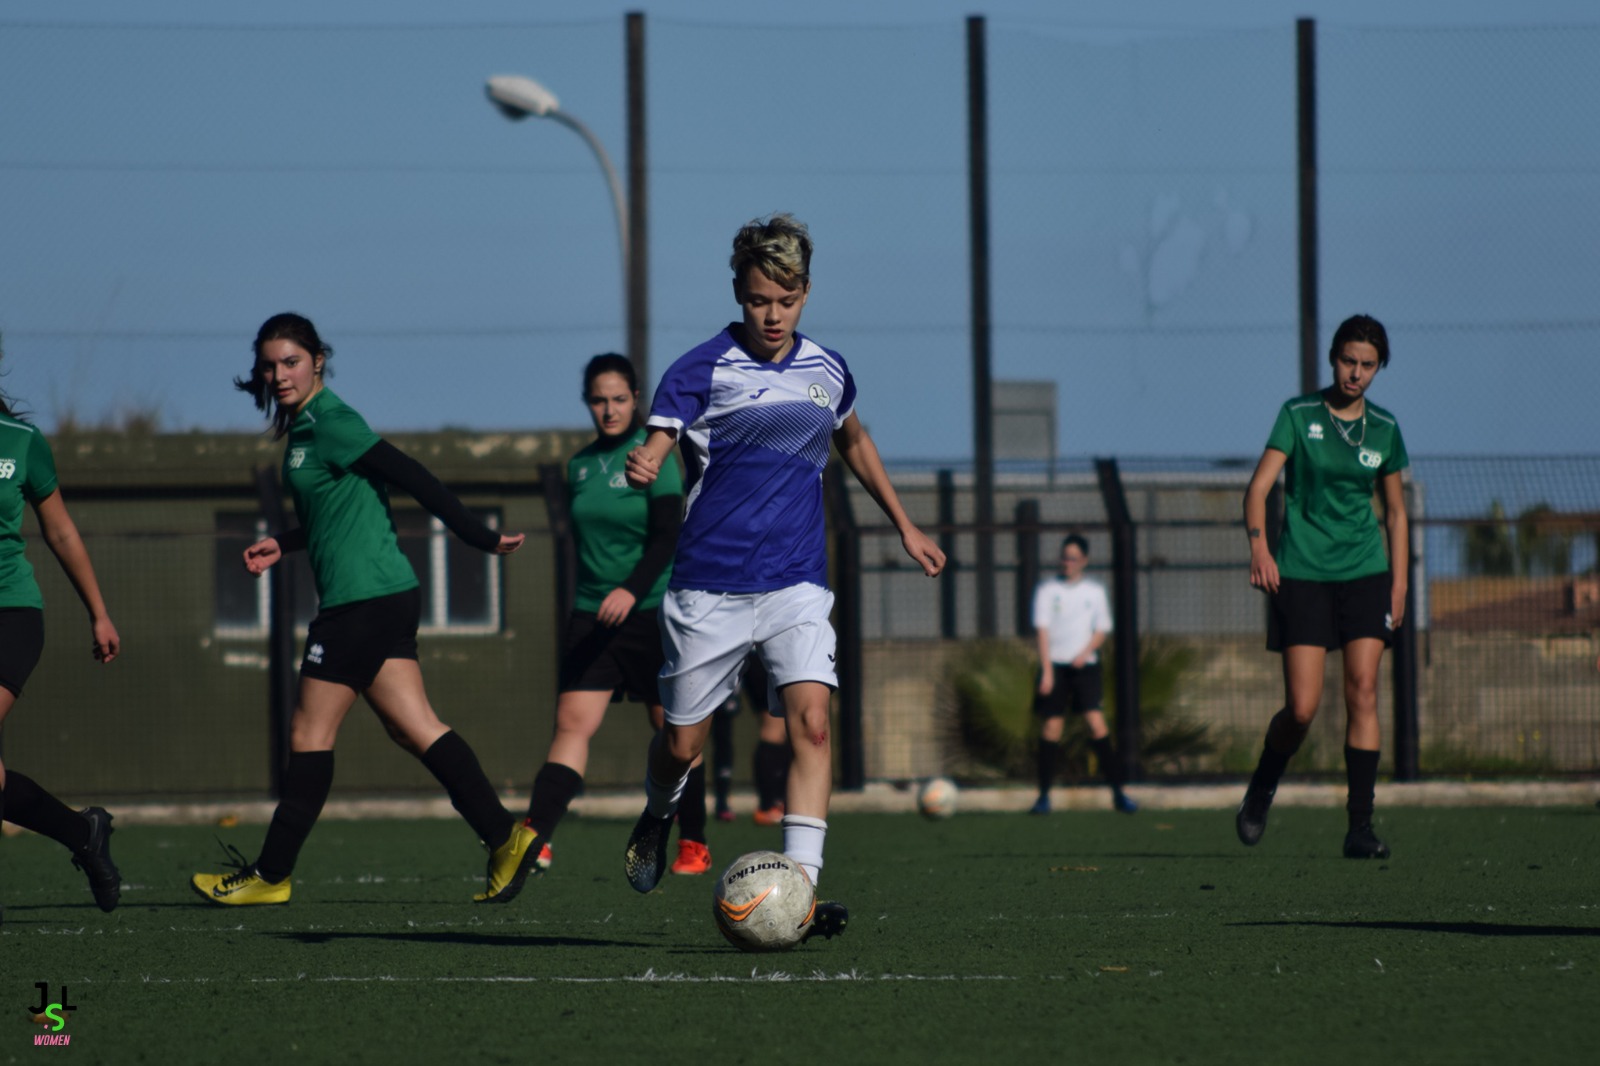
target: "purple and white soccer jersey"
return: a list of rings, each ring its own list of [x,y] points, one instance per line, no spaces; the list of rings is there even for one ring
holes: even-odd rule
[[[776,364],[755,360],[739,347],[730,328],[682,356],[667,370],[656,391],[648,426],[678,431],[686,466],[686,514],[675,557],[671,588],[725,592],[765,592],[808,582],[826,588],[827,561],[822,486],[832,436],[853,410],[857,390],[843,358],[796,332],[790,355]]]

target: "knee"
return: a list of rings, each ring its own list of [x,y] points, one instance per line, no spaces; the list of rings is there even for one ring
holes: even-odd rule
[[[797,712],[791,711],[789,716],[792,724],[790,730],[797,751],[804,749],[819,750],[828,750],[830,743],[828,708],[824,705],[820,707],[803,707]]]
[[[700,754],[700,747],[695,736],[688,732],[669,725],[661,735],[663,748],[673,761],[687,765],[693,762]]]
[[[1317,697],[1308,697],[1292,698],[1285,708],[1286,716],[1293,728],[1303,731],[1308,730],[1316,716],[1320,701],[1318,692]]]
[[[396,728],[386,726],[386,730],[391,740],[400,748],[413,756],[420,757],[425,753],[426,748],[422,746],[412,737]]]
[[[555,737],[567,740],[588,741],[597,733],[598,722],[589,720],[580,715],[558,714],[555,729]]]
[[[1345,687],[1345,695],[1347,706],[1353,713],[1375,713],[1377,702],[1377,683],[1375,677],[1346,678]]]
[[[309,722],[296,719],[291,723],[290,738],[291,751],[300,752],[332,749],[334,738],[328,730]]]

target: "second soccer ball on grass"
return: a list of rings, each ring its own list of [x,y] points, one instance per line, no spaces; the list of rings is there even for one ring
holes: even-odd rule
[[[957,807],[958,789],[953,781],[944,777],[934,777],[923,783],[918,795],[918,809],[923,816],[935,820],[949,818],[955,813]]]

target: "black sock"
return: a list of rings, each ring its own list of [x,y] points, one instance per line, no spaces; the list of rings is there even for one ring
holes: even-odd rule
[[[1062,756],[1062,745],[1058,742],[1041,739],[1038,746],[1037,767],[1037,776],[1040,796],[1047,797],[1055,779]]]
[[[1123,782],[1122,767],[1113,750],[1109,736],[1090,739],[1090,745],[1095,753],[1103,776],[1113,790],[1119,790]]]
[[[535,777],[527,815],[528,823],[542,841],[548,841],[569,808],[571,801],[582,791],[583,779],[574,769],[563,764],[546,762]]]
[[[88,844],[89,823],[82,815],[67,806],[24,774],[16,771],[8,771],[6,789],[8,801],[6,819],[14,824],[38,833],[58,842],[75,851],[80,850]]]
[[[1351,829],[1363,828],[1371,824],[1375,806],[1375,788],[1380,752],[1352,748],[1347,745],[1344,749],[1347,770],[1348,792],[1347,808],[1348,824]]]
[[[319,817],[331,787],[334,768],[334,751],[291,752],[283,776],[282,793],[268,830],[264,844],[255,865],[258,873],[267,881],[277,883],[290,876],[302,847]]]
[[[1269,724],[1268,735],[1248,790],[1258,795],[1272,796],[1290,760],[1301,744],[1298,739],[1288,751],[1279,751],[1272,743],[1273,724]],[[1289,713],[1286,707],[1280,710],[1274,717],[1274,724],[1281,717]]]
[[[786,745],[759,741],[754,756],[754,773],[758,796],[758,807],[766,811],[784,800],[787,774],[790,753]]]
[[[714,771],[715,805],[719,812],[728,809],[728,801],[731,788],[733,768],[732,713],[720,710],[714,714],[712,740]]]
[[[680,839],[705,844],[707,824],[705,768],[703,763],[690,769],[677,812]]]
[[[1249,791],[1262,796],[1271,796],[1275,791],[1282,776],[1286,769],[1290,756],[1277,751],[1270,744],[1264,744],[1263,750],[1249,785]]]
[[[421,757],[422,763],[445,788],[454,807],[489,848],[497,848],[508,840],[518,821],[505,808],[483,771],[475,754],[465,740],[452,730],[435,741]]]

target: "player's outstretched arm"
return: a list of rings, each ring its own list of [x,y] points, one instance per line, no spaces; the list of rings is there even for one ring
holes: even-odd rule
[[[626,460],[625,473],[628,484],[635,489],[645,489],[657,479],[662,463],[670,453],[676,441],[677,434],[675,430],[653,426],[648,432],[645,442],[629,452]]]
[[[884,467],[875,445],[855,414],[851,413],[832,437],[842,459],[901,534],[904,550],[930,577],[938,575],[945,566],[946,558],[935,542],[924,534],[907,517]]]
[[[44,538],[72,584],[89,615],[92,633],[94,658],[103,663],[111,663],[120,652],[120,638],[107,612],[88,553],[62,499],[60,492],[56,491],[34,505]]]
[[[418,461],[404,453],[385,440],[381,439],[352,464],[352,469],[367,476],[381,479],[407,492],[465,543],[484,552],[504,555],[516,551],[526,538],[523,534],[504,535],[488,526],[466,508],[464,504]]]
[[[1270,593],[1277,593],[1280,575],[1265,538],[1267,498],[1288,458],[1286,454],[1273,448],[1267,448],[1260,459],[1244,496],[1244,515],[1250,549],[1250,581],[1252,586]]]

